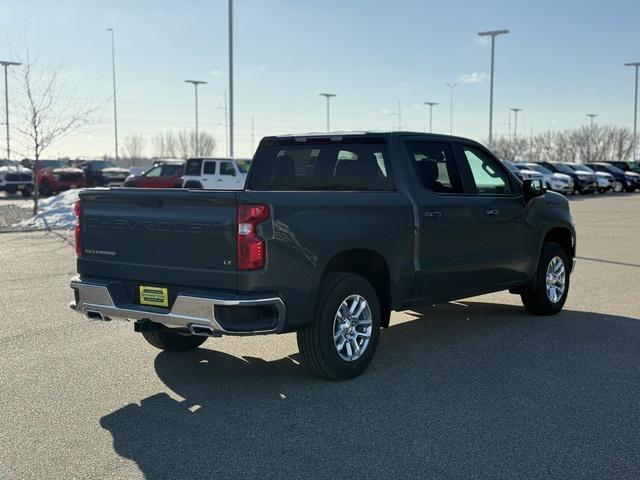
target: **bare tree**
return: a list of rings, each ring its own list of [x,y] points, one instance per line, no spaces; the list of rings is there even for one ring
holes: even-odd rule
[[[139,161],[143,157],[143,153],[146,145],[145,138],[140,134],[131,134],[124,139],[124,145],[125,155],[133,162]]]
[[[198,132],[198,148],[196,148],[196,138],[195,131],[180,131],[178,135],[179,150],[181,158],[188,158],[196,156],[204,157],[211,156],[215,150],[216,143],[214,137],[210,134],[206,132]]]
[[[172,131],[167,131],[165,132],[161,132],[155,135],[152,139],[152,144],[154,152],[153,155],[159,158],[174,158],[177,156],[178,144],[176,137]]]
[[[32,156],[34,161],[34,170],[38,170],[38,163],[43,152],[54,143],[86,126],[91,123],[93,115],[103,106],[92,106],[75,92],[69,92],[64,89],[60,76],[62,70],[60,66],[47,69],[37,69],[37,60],[30,59],[29,50],[25,46],[25,58],[15,75],[22,94],[22,100],[18,105],[19,117],[17,129],[22,137],[22,143],[28,156]],[[38,211],[38,188],[34,188],[34,216]]]

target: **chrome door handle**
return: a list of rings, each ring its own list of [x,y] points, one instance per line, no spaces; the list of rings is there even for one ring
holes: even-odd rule
[[[499,210],[497,209],[489,209],[485,211],[485,214],[488,216],[496,216],[499,214]]]
[[[425,218],[426,217],[433,218],[438,218],[442,217],[442,213],[439,211],[428,211],[424,213]]]

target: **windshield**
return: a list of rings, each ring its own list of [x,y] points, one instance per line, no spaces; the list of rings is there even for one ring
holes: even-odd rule
[[[631,171],[638,173],[640,173],[640,164],[632,162],[626,162],[626,164]]]
[[[544,174],[552,174],[553,172],[540,165],[533,163],[528,163],[527,162],[526,167],[530,169],[538,172]]]
[[[240,172],[245,173],[247,173],[249,169],[251,162],[250,160],[235,160],[236,163]]]
[[[558,171],[562,173],[570,174],[574,173],[573,169],[570,167],[566,165],[562,164],[554,164],[554,166],[557,170]]]
[[[599,164],[598,166],[604,169],[610,173],[612,173],[620,175],[624,175],[624,171],[619,168],[612,165],[606,164]]]
[[[581,171],[589,173],[594,173],[594,170],[589,167],[585,165],[572,165],[571,167],[576,171]]]

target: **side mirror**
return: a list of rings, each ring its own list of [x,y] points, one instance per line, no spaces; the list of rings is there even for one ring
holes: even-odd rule
[[[546,190],[543,185],[541,180],[537,179],[535,180],[527,179],[523,181],[523,197],[525,204],[530,202],[533,198],[541,196],[545,194]]]

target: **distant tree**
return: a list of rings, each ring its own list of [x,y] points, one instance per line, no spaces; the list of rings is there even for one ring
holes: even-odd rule
[[[214,137],[207,132],[198,132],[198,145],[196,149],[196,138],[195,131],[180,131],[178,135],[179,150],[181,158],[188,158],[196,156],[211,156],[215,150],[216,143]]]
[[[34,168],[37,169],[39,161],[43,152],[54,143],[88,125],[93,121],[93,116],[102,106],[91,106],[87,100],[82,98],[75,92],[64,88],[64,83],[61,78],[62,67],[46,68],[38,68],[37,61],[30,58],[29,48],[25,45],[25,54],[22,60],[22,65],[15,70],[15,75],[22,95],[18,104],[19,116],[17,130],[21,135],[21,142],[25,150],[25,154],[34,159]],[[34,216],[38,211],[38,188],[34,188]]]
[[[134,162],[142,159],[145,146],[146,142],[144,137],[140,134],[131,134],[124,139],[124,145],[125,155]]]
[[[153,156],[159,158],[177,158],[178,144],[175,134],[171,131],[167,131],[165,132],[161,132],[157,134],[152,138]]]

